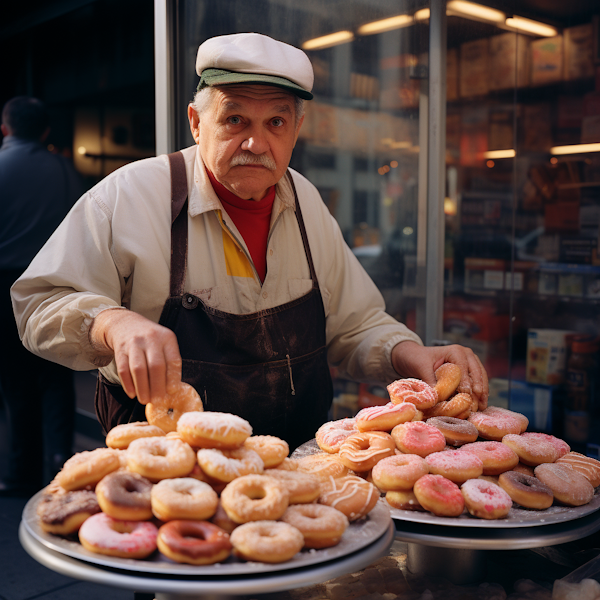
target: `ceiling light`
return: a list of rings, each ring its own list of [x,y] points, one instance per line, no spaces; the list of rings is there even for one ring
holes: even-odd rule
[[[507,149],[505,150],[488,151],[483,153],[483,157],[486,159],[494,159],[513,158],[517,155],[514,149]]]
[[[307,50],[311,50],[322,49],[334,46],[340,44],[352,41],[354,37],[353,33],[349,31],[341,31],[330,34],[309,40],[302,44],[302,49]]]
[[[503,23],[507,16],[502,12],[492,8],[464,0],[450,0],[447,4],[447,14],[457,16],[497,23]]]
[[[550,37],[556,36],[558,34],[557,30],[553,27],[543,23],[521,17],[515,16],[514,17],[506,19],[506,26],[524,33],[528,33],[541,36]]]
[[[409,15],[404,14],[365,24],[359,27],[357,31],[359,35],[369,35],[389,31],[408,26],[413,24],[413,17]]]
[[[592,144],[580,144],[576,145],[562,146],[552,147],[550,150],[551,154],[559,155],[572,154],[586,153],[591,152],[600,152],[600,143],[594,143]]]
[[[430,17],[430,9],[428,8],[424,8],[415,12],[414,16],[414,20],[417,21],[424,21],[429,19]]]

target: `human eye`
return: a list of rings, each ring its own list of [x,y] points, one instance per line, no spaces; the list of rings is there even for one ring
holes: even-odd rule
[[[277,117],[273,119],[272,119],[271,123],[274,127],[278,128],[283,126],[284,124],[284,120],[281,118]]]
[[[227,123],[235,126],[241,124],[241,118],[238,116],[231,116],[227,118]]]

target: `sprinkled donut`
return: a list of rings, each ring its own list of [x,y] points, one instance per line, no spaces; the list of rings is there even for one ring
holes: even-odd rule
[[[460,451],[471,452],[480,458],[483,464],[483,475],[498,475],[504,472],[512,470],[519,462],[519,458],[515,452],[506,445],[500,442],[491,441],[487,442],[475,442],[461,446]]]
[[[407,378],[394,381],[386,387],[392,403],[397,404],[405,402],[409,402],[415,405],[417,409],[424,410],[433,406],[438,402],[438,396],[436,390],[421,380],[412,378]]]
[[[474,454],[462,452],[459,450],[450,450],[429,454],[425,459],[431,474],[441,475],[459,485],[470,479],[479,477],[483,472],[483,464],[480,458]]]
[[[451,363],[444,363],[435,371],[436,383],[435,389],[438,395],[438,402],[445,401],[452,396],[457,389],[461,379],[461,370],[458,365]]]
[[[275,468],[280,465],[289,454],[289,446],[287,442],[275,436],[267,435],[262,435],[258,436],[252,436],[246,439],[243,446],[249,448],[257,453],[263,461],[265,469],[271,468]]]
[[[517,420],[520,424],[521,428],[520,434],[521,433],[525,432],[529,424],[528,418],[524,415],[515,411],[510,410],[505,408],[494,406],[488,406],[484,411],[486,414],[493,415],[495,414],[503,416],[510,416]]]
[[[470,514],[476,517],[487,519],[499,519],[507,516],[512,506],[512,500],[508,493],[499,486],[480,479],[471,479],[462,484],[461,491],[465,501],[465,505]]]
[[[506,445],[514,451],[519,457],[521,463],[534,467],[540,464],[547,463],[553,463],[558,459],[559,455],[555,445],[542,439],[535,438],[514,434],[507,434],[502,439],[502,443]]]
[[[508,493],[512,500],[521,506],[528,508],[539,510],[545,509],[551,506],[554,499],[552,490],[535,477],[530,476],[513,471],[508,471],[500,475],[498,483],[502,489]]]
[[[165,432],[159,426],[151,425],[147,421],[139,422],[126,423],[118,425],[109,431],[106,437],[106,445],[110,448],[122,450],[127,449],[130,443],[135,439],[143,437],[153,437],[164,436]]]
[[[490,411],[491,406],[483,411],[471,414],[468,419],[477,429],[481,438],[493,441],[501,441],[504,436],[508,434],[520,434],[522,430],[522,423],[509,412]]]
[[[392,431],[391,435],[398,449],[404,453],[409,454],[415,454],[423,458],[432,453],[442,451],[446,444],[443,434],[436,428],[423,422],[411,422],[398,425]]]
[[[186,412],[178,421],[177,430],[183,440],[192,446],[203,448],[238,449],[252,433],[252,428],[249,422],[239,416],[228,413],[216,412],[196,412]]]
[[[412,490],[415,482],[421,477],[429,472],[428,466],[424,459],[414,454],[402,454],[385,458],[379,462],[374,466],[371,474],[374,483],[381,492],[404,490]]]
[[[331,478],[321,484],[321,493],[318,502],[335,508],[345,514],[349,521],[355,521],[367,515],[375,506],[379,498],[379,493],[374,485],[358,476],[347,476],[340,478]]]
[[[315,435],[315,438],[319,448],[325,452],[333,454],[339,452],[340,445],[351,435],[358,432],[355,418],[346,418],[344,419],[328,422],[319,427]]]
[[[84,490],[54,494],[45,494],[37,507],[37,514],[40,520],[40,526],[44,531],[58,535],[68,535],[77,531],[83,522],[92,515],[101,512],[95,492]]]
[[[367,431],[390,431],[398,424],[414,420],[418,412],[414,404],[408,402],[397,404],[391,402],[385,405],[369,407],[365,408],[358,412],[355,418],[358,430],[362,432]]]
[[[339,455],[339,459],[345,466],[354,471],[359,472],[369,471],[381,460],[389,456],[393,456],[396,447],[393,439],[388,433],[382,432],[365,432],[354,434],[348,437],[340,448]]]
[[[249,448],[243,447],[233,450],[205,449],[200,449],[197,453],[198,463],[204,473],[211,478],[227,483],[238,477],[250,474],[259,474],[263,472],[264,468],[264,464],[258,453]]]
[[[563,440],[552,435],[547,434],[543,433],[533,432],[526,432],[521,434],[522,439],[530,439],[541,440],[554,446],[558,453],[559,459],[570,452],[570,446]]]
[[[164,436],[154,438],[140,438],[132,442],[127,451],[127,465],[129,470],[138,473],[153,482],[168,478],[188,476],[196,464],[196,456],[193,450],[185,443],[177,439],[168,439]]]
[[[280,520],[297,528],[304,535],[304,548],[325,548],[337,545],[340,541],[349,524],[347,517],[337,509],[323,504],[303,504],[289,506]]]
[[[263,473],[267,476],[275,478],[285,486],[290,495],[289,500],[289,504],[301,504],[314,502],[320,496],[320,481],[318,477],[305,472],[291,471],[275,469],[270,469]]]
[[[163,397],[155,397],[146,405],[145,412],[146,417],[149,423],[159,427],[166,433],[176,431],[179,418],[186,412],[199,411],[203,411],[203,404],[196,390],[190,385],[181,381],[172,393],[167,392]]]
[[[87,486],[95,486],[104,476],[113,471],[115,471],[121,467],[119,452],[118,450],[103,448],[99,448],[91,451],[84,451],[76,454],[70,458],[65,462],[61,471],[57,474],[55,479],[65,490],[70,491],[81,489]]]
[[[446,443],[450,446],[458,447],[468,443],[475,442],[479,435],[476,427],[468,421],[454,417],[447,417],[442,416],[428,418],[426,423],[439,429],[446,439]]]
[[[415,484],[413,491],[420,505],[426,510],[438,516],[447,517],[456,517],[463,513],[464,507],[464,500],[459,488],[455,483],[440,475],[427,474],[420,478]]]
[[[535,467],[534,472],[536,477],[550,488],[555,498],[560,502],[568,506],[579,506],[587,504],[592,500],[594,493],[594,489],[591,483],[582,474],[563,464],[557,463],[546,463]]]
[[[135,521],[149,520],[152,516],[150,496],[152,483],[137,473],[124,470],[118,470],[107,475],[97,484],[96,491],[98,502],[103,512],[116,519]]]
[[[234,547],[236,556],[246,560],[273,563],[278,563],[288,561],[303,548],[304,538],[300,531],[287,523],[274,521],[258,521],[240,525],[230,534],[230,540]]]
[[[436,417],[452,417],[461,418],[466,414],[467,418],[470,414],[472,402],[472,397],[466,393],[459,393],[452,397],[446,401],[439,402],[431,408],[424,411],[425,418]]]
[[[331,477],[337,478],[345,476],[348,472],[348,468],[340,461],[338,457],[330,454],[315,454],[302,457],[296,461],[298,464],[298,471],[308,473],[317,477],[319,480],[324,481]]]
[[[152,487],[151,494],[151,506],[153,515],[162,521],[181,520],[192,520],[203,521],[209,519],[215,514],[219,501],[218,495],[210,485],[192,478],[184,478],[164,479]]]

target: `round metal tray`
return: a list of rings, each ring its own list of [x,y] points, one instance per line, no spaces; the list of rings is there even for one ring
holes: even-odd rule
[[[149,559],[143,560],[127,559],[107,556],[90,552],[81,546],[76,537],[62,537],[48,533],[41,529],[36,511],[43,492],[39,492],[28,501],[23,511],[22,522],[27,531],[39,542],[50,549],[74,558],[99,565],[130,571],[169,575],[186,575],[220,577],[246,575],[293,570],[342,558],[366,547],[382,536],[389,528],[391,523],[390,510],[386,502],[382,498],[365,518],[350,524],[339,544],[331,548],[316,550],[303,550],[287,562],[275,564],[242,561],[232,556],[222,563],[204,566],[187,565],[174,562],[157,551]]]

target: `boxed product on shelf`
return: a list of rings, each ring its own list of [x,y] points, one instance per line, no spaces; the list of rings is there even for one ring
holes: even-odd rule
[[[557,36],[535,40],[530,43],[531,69],[531,74],[530,81],[533,86],[545,85],[560,82],[563,78],[563,38],[561,34]]]
[[[556,263],[544,263],[540,265],[538,293],[544,295],[558,295],[567,297],[595,299],[600,298],[600,265]]]
[[[459,71],[460,91],[460,96],[463,98],[486,95],[489,91],[489,60],[488,39],[484,38],[463,43],[460,47],[460,67]]]
[[[509,314],[498,314],[498,308],[496,303],[487,299],[469,300],[459,297],[448,297],[444,303],[443,324],[444,334],[452,334],[454,342],[458,334],[463,340],[467,338],[486,341],[494,341],[507,339],[509,332]]]
[[[489,47],[490,69],[489,87],[491,91],[509,89],[516,87],[526,87],[529,83],[528,57],[529,41],[528,36],[511,33],[504,33],[489,38]]]
[[[593,46],[593,27],[592,23],[589,23],[564,29],[564,67],[565,79],[567,81],[594,77]]]
[[[563,382],[565,377],[567,349],[568,349],[567,336],[574,332],[566,330],[544,329],[529,329],[527,341],[526,374],[527,383],[532,383],[548,385],[557,385]]]
[[[510,264],[507,265],[507,270],[504,277],[504,289],[521,292],[522,291],[534,291],[532,288],[532,282],[537,280],[535,273],[539,263],[528,261],[514,261],[513,268],[514,269],[510,270]],[[537,286],[535,290],[537,292]]]
[[[492,292],[504,289],[504,273],[507,268],[506,261],[499,259],[475,258],[465,258],[464,265],[464,288],[465,292],[475,293],[482,292]]]

